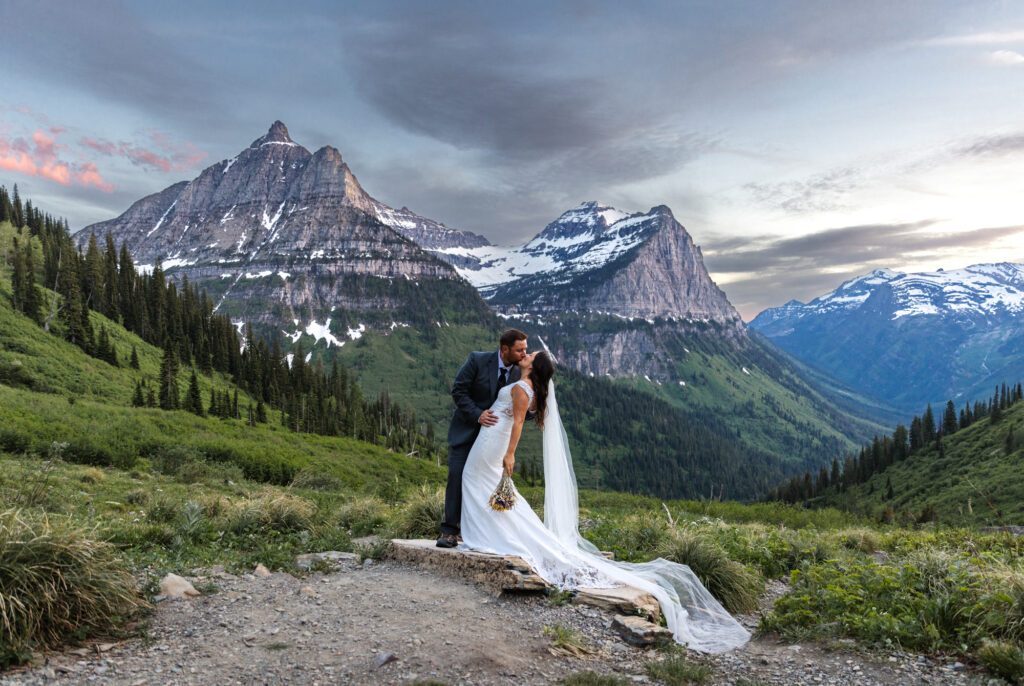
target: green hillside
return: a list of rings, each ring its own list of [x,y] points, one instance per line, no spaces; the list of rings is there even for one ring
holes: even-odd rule
[[[1015,398],[1011,389],[1006,409],[976,419],[966,427],[933,439],[921,441],[921,446],[903,459],[885,458],[892,441],[890,437],[866,447],[859,457],[847,459],[842,480],[838,486],[832,485],[804,501],[809,505],[833,507],[885,520],[926,521],[933,519],[956,525],[1024,525],[1024,480],[1020,477],[1024,462],[1024,401]],[[872,455],[882,455],[881,461]]]
[[[353,439],[294,433],[280,425],[280,412],[271,410],[269,423],[250,426],[247,420],[201,417],[183,410],[170,411],[130,406],[136,382],[155,386],[163,352],[96,312],[89,315],[96,331],[105,327],[123,365],[116,367],[94,357],[61,338],[58,323],[50,333],[11,308],[11,286],[8,271],[0,271],[0,450],[47,455],[53,442],[69,444],[63,448],[64,459],[93,465],[131,468],[138,460],[155,459],[169,451],[185,449],[208,460],[236,465],[250,479],[286,485],[303,469],[329,471],[343,486],[373,492],[377,487],[442,482],[446,471],[435,462],[397,454],[382,447]],[[204,404],[211,389],[237,396],[241,408],[257,403],[221,373],[196,374]],[[139,370],[127,366],[133,346],[138,354]],[[191,368],[184,368],[177,381],[184,392]]]

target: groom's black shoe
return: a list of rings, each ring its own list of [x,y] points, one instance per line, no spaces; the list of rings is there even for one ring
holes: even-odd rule
[[[458,544],[458,537],[454,534],[443,534],[436,540],[436,546],[443,548],[455,548]]]

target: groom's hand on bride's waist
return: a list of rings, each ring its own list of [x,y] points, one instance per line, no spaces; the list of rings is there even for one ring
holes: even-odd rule
[[[478,419],[478,423],[484,426],[492,426],[497,423],[498,419],[497,415],[493,411],[489,410],[484,410],[481,414]]]

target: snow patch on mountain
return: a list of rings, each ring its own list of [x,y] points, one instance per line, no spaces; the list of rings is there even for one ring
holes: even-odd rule
[[[612,207],[591,201],[567,211],[527,243],[511,247],[502,246],[454,247],[434,251],[444,257],[461,259],[453,262],[457,272],[485,294],[496,287],[521,278],[541,273],[551,273],[554,277],[553,283],[567,282],[574,276],[606,265],[644,242],[649,234],[648,230],[658,218],[657,212],[628,214]]]

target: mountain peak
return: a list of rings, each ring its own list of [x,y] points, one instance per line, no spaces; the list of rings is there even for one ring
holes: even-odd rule
[[[296,145],[291,139],[287,128],[283,122],[277,119],[270,127],[267,134],[255,140],[249,147],[253,148],[259,147],[265,144],[285,144]]]

